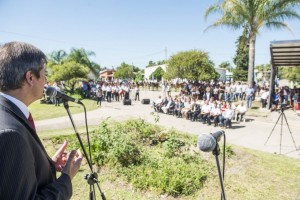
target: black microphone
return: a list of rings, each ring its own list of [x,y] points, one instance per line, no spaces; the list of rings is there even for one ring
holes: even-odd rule
[[[58,91],[53,87],[48,87],[46,90],[46,95],[55,98],[53,97],[60,98],[64,101],[68,101],[75,102],[75,103],[82,104],[82,102],[77,99],[74,98],[62,93]]]
[[[198,146],[201,151],[208,152],[213,151],[215,148],[222,135],[226,133],[222,130],[211,134],[202,134],[198,136]]]

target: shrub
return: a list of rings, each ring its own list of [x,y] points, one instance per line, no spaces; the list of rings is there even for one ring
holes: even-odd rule
[[[91,132],[91,146],[93,161],[99,166],[109,167],[113,171],[120,177],[124,178],[136,188],[143,190],[152,190],[160,193],[164,193],[175,196],[192,194],[202,187],[213,164],[203,161],[198,153],[193,153],[190,148],[196,142],[196,138],[181,134],[174,130],[165,130],[157,126],[147,123],[143,120],[130,120],[123,122],[111,122],[107,119],[100,124],[97,130]],[[75,136],[73,139],[78,143]]]

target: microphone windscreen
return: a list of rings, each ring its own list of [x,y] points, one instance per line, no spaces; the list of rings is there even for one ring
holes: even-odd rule
[[[216,146],[216,141],[214,137],[210,134],[202,134],[198,136],[198,146],[200,150],[205,152],[209,152],[214,150]]]
[[[47,96],[51,97],[55,97],[56,96],[56,92],[57,92],[55,88],[53,87],[49,87],[45,90],[47,91],[45,92]]]

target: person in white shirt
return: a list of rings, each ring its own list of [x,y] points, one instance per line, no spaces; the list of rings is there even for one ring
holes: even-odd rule
[[[237,121],[239,121],[239,118],[241,122],[243,119],[243,117],[247,111],[247,108],[245,104],[244,103],[243,101],[241,104],[237,106],[236,110],[237,114]]]
[[[107,102],[111,102],[112,89],[111,84],[107,84],[106,89],[106,98]]]
[[[193,105],[190,98],[189,98],[184,102],[184,106],[181,111],[181,115],[183,118],[187,118],[187,113],[192,109]]]
[[[211,105],[209,105],[209,101],[207,100],[206,100],[204,105],[202,106],[201,111],[201,117],[203,121],[203,124],[206,124],[206,120],[208,124],[211,125],[210,116],[211,109]]]
[[[139,102],[139,91],[140,91],[138,83],[135,85],[134,91],[135,89],[135,101],[138,100]]]
[[[166,106],[162,106],[161,109],[163,112],[163,113],[167,114],[170,107],[172,103],[174,103],[173,99],[170,97]]]
[[[120,88],[119,84],[116,84],[115,87],[115,101],[119,101],[120,92]]]
[[[231,84],[230,89],[230,94],[231,92],[230,98],[231,96],[230,101],[232,101],[236,100],[236,83],[232,83],[234,84]]]
[[[242,86],[240,82],[238,82],[236,86],[236,91],[235,98],[238,102],[238,100],[242,100]]]
[[[211,111],[210,114],[211,117],[213,117],[214,127],[216,127],[219,122],[219,116],[221,115],[221,111],[220,108],[219,108],[217,103],[215,101],[214,106]]]
[[[161,108],[163,101],[160,95],[158,98],[158,99],[153,102],[154,110],[158,112],[161,111]]]
[[[269,96],[269,90],[267,89],[261,94],[261,98],[262,108],[266,108],[267,102],[267,100]]]
[[[231,107],[231,104],[229,104],[228,103],[227,108],[223,114],[224,120],[224,121],[225,128],[229,127],[227,128],[232,128],[232,124],[231,121],[234,115],[234,111]]]
[[[246,98],[246,90],[248,89],[248,85],[245,83],[243,83],[242,86],[242,99],[240,100],[245,100]]]

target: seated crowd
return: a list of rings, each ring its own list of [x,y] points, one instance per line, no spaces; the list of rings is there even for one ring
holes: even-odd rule
[[[198,100],[187,95],[182,94],[177,96],[174,98],[170,96],[163,98],[159,95],[158,99],[153,102],[153,107],[156,112],[160,112],[172,115],[178,118],[184,118],[191,121],[197,121],[210,125],[219,126],[223,128],[232,128],[232,120],[235,119],[238,121],[243,121],[245,113],[247,112],[247,108],[243,101],[236,107],[234,103],[229,101],[227,102],[223,100],[219,101],[215,100],[213,96],[208,100]]]

